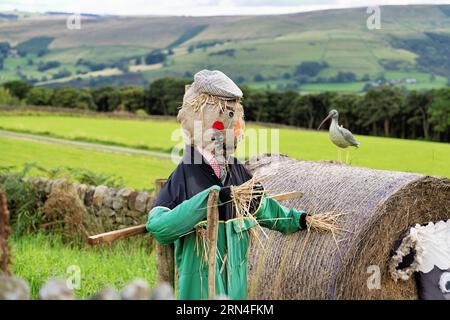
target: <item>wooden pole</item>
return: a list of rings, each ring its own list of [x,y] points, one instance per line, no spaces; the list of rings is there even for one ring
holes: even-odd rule
[[[10,229],[9,224],[10,215],[7,206],[7,200],[0,186],[0,253],[1,251],[0,260],[0,276],[3,272],[4,275],[11,275],[8,269],[8,265],[10,262],[10,249],[8,244],[7,239],[10,233]]]
[[[146,225],[145,224],[126,228],[112,231],[88,237],[88,244],[93,245],[110,242],[124,238],[137,235],[146,233]]]
[[[157,283],[166,282],[170,284],[174,289],[175,281],[175,275],[174,252],[174,244],[167,245],[163,245],[154,240],[154,245],[156,253],[157,274],[156,277]],[[156,179],[155,182],[155,200],[163,186],[167,180],[165,179]]]
[[[218,200],[219,194],[218,190],[211,190],[208,198],[207,207],[207,243],[209,248],[208,267],[208,298],[212,299],[216,296],[215,285],[216,262],[218,230],[219,213],[218,210]]]

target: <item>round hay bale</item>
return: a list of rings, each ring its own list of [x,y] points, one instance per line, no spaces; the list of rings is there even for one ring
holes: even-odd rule
[[[375,170],[338,164],[329,162],[315,162],[301,161],[282,156],[270,156],[266,155],[249,161],[246,167],[256,176],[269,176],[264,179],[264,185],[269,194],[274,194],[291,191],[304,191],[304,197],[283,202],[283,205],[314,214],[328,212],[347,213],[340,217],[340,225],[347,231],[336,234],[336,239],[330,234],[302,231],[286,236],[274,231],[265,230],[269,237],[259,236],[264,246],[253,240],[249,250],[248,277],[249,299],[418,299],[414,277],[407,281],[394,282],[389,276],[387,266],[394,243],[406,229],[414,225],[434,221],[450,219],[450,179],[443,177],[433,177],[410,173]],[[380,271],[381,285],[378,289],[368,286],[378,267]]]

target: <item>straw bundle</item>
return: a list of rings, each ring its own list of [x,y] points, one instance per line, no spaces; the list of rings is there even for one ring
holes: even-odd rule
[[[237,186],[231,186],[231,197],[234,207],[236,210],[236,217],[245,217],[255,219],[254,215],[258,210],[262,196],[266,193],[266,191],[262,183],[268,177],[264,176],[253,177],[253,178],[242,184]],[[312,231],[323,232],[329,232],[333,234],[344,230],[339,227],[338,219],[342,214],[337,214],[333,212],[328,212],[326,213],[318,213],[314,215],[309,215],[306,217],[308,232]]]
[[[327,162],[313,162],[299,161],[283,156],[263,156],[257,159],[251,159],[247,167],[256,176],[268,176],[264,181],[264,187],[274,194],[295,190],[304,191],[304,196],[298,199],[288,200],[284,205],[308,212],[313,215],[333,212],[343,214],[337,218],[345,231],[336,234],[329,232],[308,232],[302,231],[286,236],[274,231],[264,230],[268,237],[260,237],[265,250],[256,242],[252,242],[249,252],[248,277],[249,298],[256,299],[417,299],[416,287],[413,277],[409,280],[394,282],[388,272],[388,263],[394,243],[405,230],[414,224],[441,220],[450,218],[450,179],[441,177],[431,177],[417,174],[376,170],[335,164]],[[379,266],[381,274],[381,289],[369,289],[368,280],[372,275],[370,266]]]

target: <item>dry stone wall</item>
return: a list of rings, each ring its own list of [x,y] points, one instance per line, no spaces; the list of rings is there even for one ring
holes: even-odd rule
[[[145,223],[148,213],[152,206],[154,199],[153,195],[147,192],[138,192],[130,188],[117,189],[106,186],[90,186],[83,184],[70,182],[63,179],[57,179],[53,180],[39,177],[29,179],[30,183],[38,190],[42,201],[45,201],[52,191],[60,185],[66,183],[71,183],[77,191],[78,196],[86,208],[89,214],[94,215],[101,224],[106,232],[107,231]]]

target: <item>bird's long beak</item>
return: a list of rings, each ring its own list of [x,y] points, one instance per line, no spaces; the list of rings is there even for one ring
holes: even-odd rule
[[[329,120],[332,116],[330,113],[326,118],[322,121],[317,130],[318,130],[322,127],[325,122]]]

